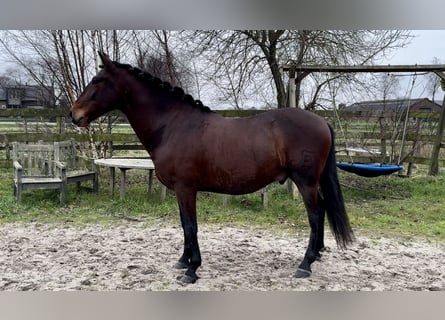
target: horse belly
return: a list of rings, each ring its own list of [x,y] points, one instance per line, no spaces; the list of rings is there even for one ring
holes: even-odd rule
[[[202,169],[202,186],[210,191],[232,194],[244,194],[254,192],[264,187],[272,182],[285,179],[286,174],[281,157],[277,152],[273,139],[273,133],[261,126],[251,127],[244,125],[242,134],[235,127],[225,130],[224,139],[219,139],[215,136],[210,136],[209,140],[214,142],[207,144],[208,148],[203,153],[205,154]]]
[[[242,166],[236,166],[238,167],[226,168],[212,168],[212,170],[202,170],[206,171],[202,176],[202,182],[201,187],[202,191],[208,191],[229,194],[245,194],[254,192],[262,188],[275,181],[286,179],[286,173],[277,166],[268,166],[258,167],[252,166],[247,168]]]

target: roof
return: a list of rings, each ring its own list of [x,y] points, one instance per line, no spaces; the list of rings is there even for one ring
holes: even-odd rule
[[[8,94],[7,94],[9,90],[14,90],[18,89],[24,92],[21,98],[22,103],[28,102],[41,101],[47,101],[49,102],[54,100],[53,89],[48,87],[36,85],[17,85],[13,86],[0,87],[0,101],[8,101]]]
[[[411,111],[422,111],[437,112],[441,110],[441,105],[434,102],[427,98],[420,98],[418,99],[398,99],[382,100],[368,101],[358,102],[344,108],[343,110],[352,111],[370,111],[399,112],[407,109],[408,105]]]

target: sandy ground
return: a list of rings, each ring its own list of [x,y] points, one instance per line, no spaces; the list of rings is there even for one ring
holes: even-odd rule
[[[148,226],[142,223],[131,222],[124,225],[94,225],[75,227],[71,225],[17,224],[0,225],[0,290],[196,290],[200,291],[213,290],[335,290],[445,290],[445,242],[406,241],[383,238],[373,239],[358,235],[355,244],[345,251],[338,249],[332,237],[328,234],[325,242],[328,247],[321,260],[314,263],[312,277],[305,279],[296,279],[292,276],[305,251],[307,236],[293,236],[288,233],[256,228],[251,229],[219,226],[200,226],[199,236],[203,265],[198,271],[200,278],[194,285],[184,285],[176,280],[180,272],[172,267],[182,252],[182,228],[166,226]]]

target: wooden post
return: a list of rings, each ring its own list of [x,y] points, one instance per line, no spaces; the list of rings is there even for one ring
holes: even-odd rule
[[[384,164],[387,160],[387,153],[385,133],[384,118],[385,117],[379,117],[380,133],[380,138],[381,136],[380,143],[380,152],[381,158],[380,162]]]
[[[439,154],[441,146],[442,139],[445,126],[445,96],[444,96],[439,122],[437,130],[436,138],[434,144],[432,153],[430,166],[428,175],[434,176],[438,174],[439,170]],[[441,82],[444,83],[445,81],[445,74],[441,72],[436,72],[437,75],[442,78]]]
[[[289,72],[288,94],[288,107],[293,108],[297,108],[296,101],[296,78],[295,73],[296,75],[295,69],[290,69]],[[299,195],[297,187],[290,178],[289,180],[288,178],[288,192],[292,194],[293,199],[297,199]]]
[[[65,117],[59,116],[57,116],[56,119],[57,127],[57,131],[59,134],[63,134],[64,132],[65,121]]]
[[[112,120],[110,115],[108,115],[107,118],[107,128],[106,130],[108,134],[111,134],[112,132]],[[113,144],[112,140],[109,141],[105,143],[108,145],[109,156],[112,157],[113,155]]]
[[[161,185],[161,201],[164,201],[166,198],[167,191],[167,187],[162,184]]]
[[[264,188],[260,190],[261,194],[261,196],[263,207],[264,208],[266,209],[268,206],[268,191],[266,186],[265,188]]]
[[[295,81],[296,81],[295,75],[295,71],[296,70],[292,69],[290,71],[289,69],[289,74],[288,93],[288,107],[292,108],[296,108],[296,85]]]

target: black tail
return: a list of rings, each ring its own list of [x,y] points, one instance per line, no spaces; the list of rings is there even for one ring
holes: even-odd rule
[[[326,207],[327,215],[330,227],[337,242],[340,247],[345,248],[349,243],[353,242],[354,236],[349,221],[345,208],[343,197],[338,178],[335,155],[335,145],[334,140],[335,138],[333,129],[329,126],[332,138],[331,147],[326,164],[321,177],[320,185]]]

